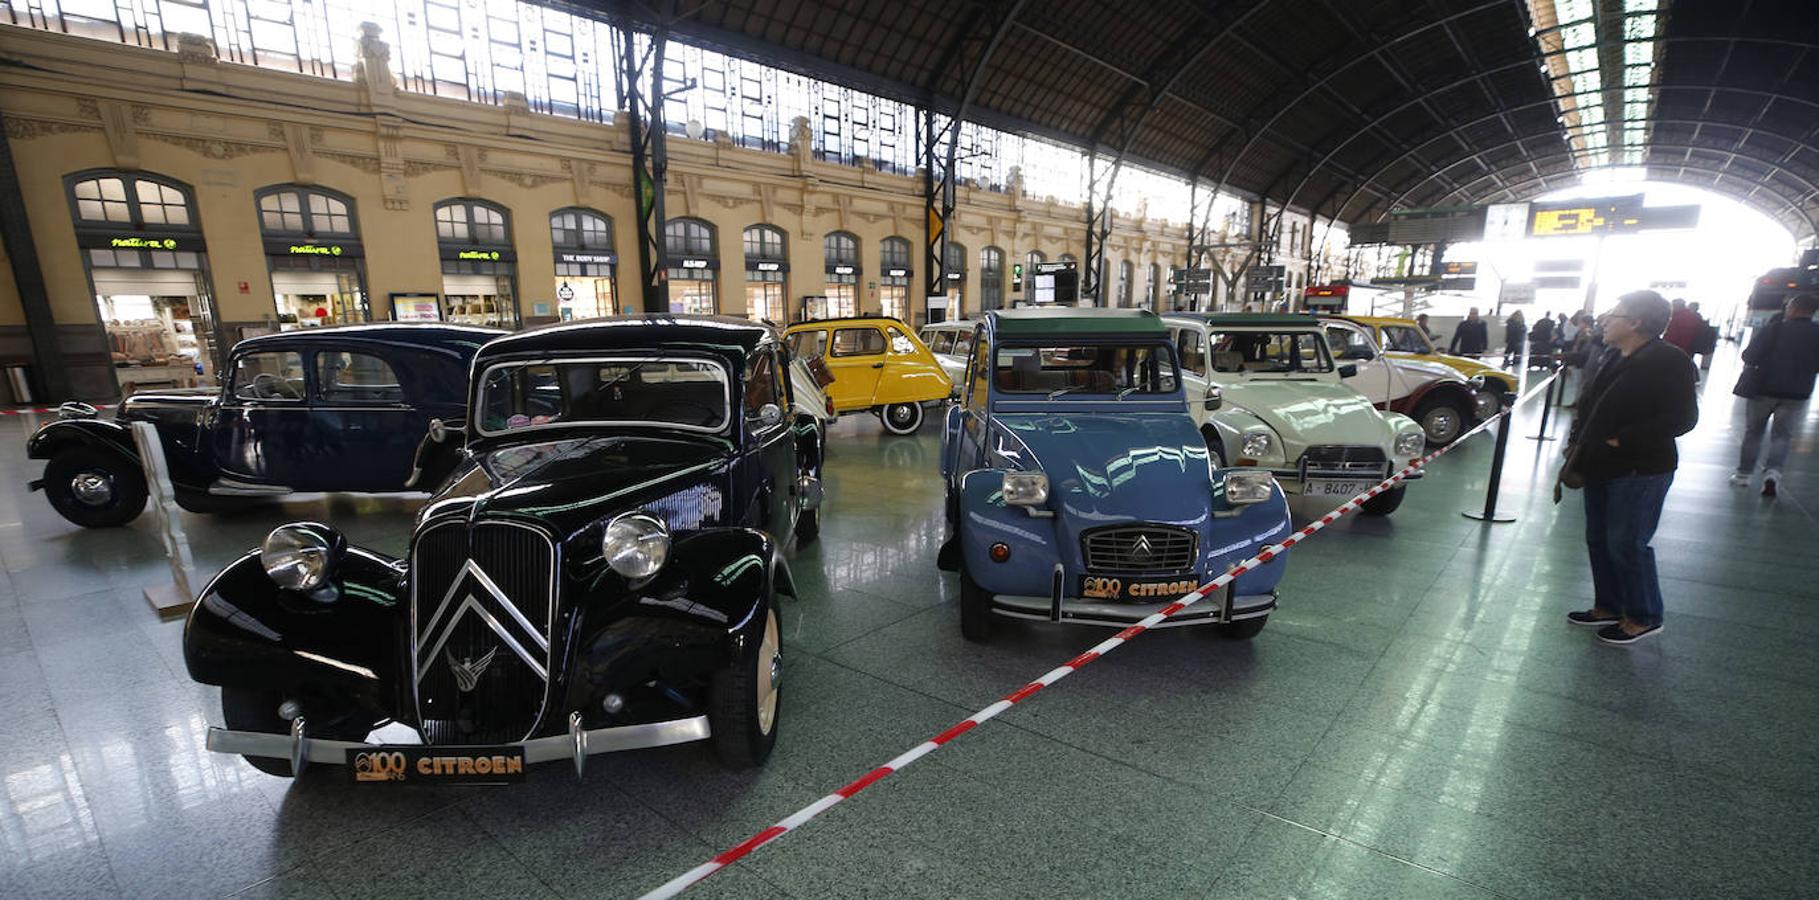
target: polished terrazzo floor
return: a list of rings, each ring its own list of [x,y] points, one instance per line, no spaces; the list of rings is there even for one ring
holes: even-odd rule
[[[1726,486],[1737,423],[1724,359],[1710,384],[1657,540],[1670,621],[1662,639],[1627,650],[1601,646],[1561,617],[1590,596],[1576,496],[1555,508],[1545,498],[1557,445],[1514,439],[1504,498],[1517,523],[1486,527],[1458,515],[1482,494],[1490,444],[1481,440],[1441,459],[1391,520],[1346,520],[1294,552],[1279,613],[1254,643],[1230,643],[1189,631],[1152,633],[703,884],[694,895],[731,897],[1810,896],[1819,866],[1819,421],[1807,421],[1779,501]],[[628,896],[650,888],[884,761],[1100,639],[1101,631],[1017,625],[983,648],[960,639],[954,582],[933,567],[940,522],[934,424],[912,439],[887,439],[869,417],[836,428],[822,541],[793,560],[804,597],[786,608],[787,687],[779,748],[766,769],[727,774],[701,745],[595,758],[581,784],[565,765],[546,765],[513,789],[361,790],[331,775],[290,783],[203,749],[204,728],[220,719],[215,691],[186,680],[178,622],[158,622],[139,592],[168,576],[147,518],[125,530],[81,532],[23,487],[39,470],[21,451],[31,418],[0,419],[0,425],[0,897],[125,896],[447,897]],[[409,533],[410,499],[312,498],[232,519],[184,517],[203,568],[213,571],[288,518],[327,518],[359,542],[397,552]]]

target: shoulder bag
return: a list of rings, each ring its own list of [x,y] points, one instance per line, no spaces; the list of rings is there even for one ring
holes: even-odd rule
[[[1747,399],[1754,399],[1760,395],[1764,373],[1761,364],[1745,363],[1733,390],[1734,395]],[[1775,342],[1778,337],[1780,322],[1765,325],[1767,331],[1763,339],[1764,343],[1761,358],[1765,359],[1772,355]]]

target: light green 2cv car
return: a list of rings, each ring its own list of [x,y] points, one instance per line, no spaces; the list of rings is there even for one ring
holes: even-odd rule
[[[1318,321],[1311,316],[1290,314],[1182,313],[1165,317],[1178,355],[1193,414],[1218,466],[1254,466],[1271,472],[1287,493],[1343,500],[1361,493],[1423,454],[1426,436],[1419,424],[1402,414],[1378,410],[1367,397],[1343,382],[1357,373],[1355,366],[1334,361]],[[1364,503],[1363,512],[1385,516],[1400,506],[1406,490],[1406,482]]]

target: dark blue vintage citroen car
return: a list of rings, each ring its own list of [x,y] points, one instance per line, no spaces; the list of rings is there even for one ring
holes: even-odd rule
[[[128,423],[145,420],[157,428],[178,505],[193,512],[224,512],[256,500],[298,492],[395,492],[409,489],[415,453],[433,419],[462,419],[469,366],[479,346],[507,332],[498,329],[428,324],[376,324],[291,331],[251,338],[236,344],[221,387],[139,393],[126,398],[113,419],[102,419],[86,404],[65,404],[58,419],[39,428],[28,440],[28,457],[47,461],[42,480],[31,482],[68,521],[87,527],[120,526],[137,518],[147,501],[147,485]]]
[[[281,526],[204,588],[185,630],[184,653],[192,678],[221,687],[226,728],[209,732],[210,749],[241,754],[262,771],[287,776],[309,762],[346,765],[358,781],[419,781],[514,774],[526,764],[561,758],[581,768],[590,754],[710,739],[726,764],[743,767],[764,761],[776,739],[782,663],[777,595],[795,593],[779,548],[816,536],[821,487],[819,431],[809,413],[792,413],[787,351],[769,327],[735,319],[661,316],[607,319],[535,329],[492,341],[475,358],[467,423],[436,428],[431,437],[457,447],[459,462],[422,510],[404,560],[349,546],[335,528],[314,522]],[[364,741],[382,721],[412,726],[422,744],[379,746]]]
[[[939,556],[942,567],[960,572],[962,634],[975,641],[989,638],[995,616],[1122,627],[1141,620],[1290,532],[1288,503],[1268,471],[1214,467],[1191,415],[1168,332],[1159,317],[1147,310],[1040,308],[991,312],[977,325],[960,402],[948,412],[941,464],[946,483],[950,538]],[[1246,639],[1259,633],[1273,608],[1286,553],[1236,579],[1223,594],[1208,598],[1165,621],[1163,625],[1212,625],[1228,636]]]

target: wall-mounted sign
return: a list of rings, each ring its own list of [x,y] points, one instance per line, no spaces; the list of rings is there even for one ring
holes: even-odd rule
[[[909,277],[911,273],[909,268],[899,267],[892,267],[884,269],[884,275],[891,277]]]
[[[515,262],[516,252],[508,248],[489,248],[443,244],[439,249],[440,258],[447,260],[455,260],[485,262]]]
[[[946,278],[951,281],[959,281],[964,279],[964,272],[946,272]]]
[[[844,275],[855,275],[857,272],[857,267],[852,265],[827,265],[827,274]]]
[[[392,320],[401,322],[420,321],[434,322],[442,319],[440,300],[440,295],[435,293],[422,293],[392,292],[389,296],[392,306]]]
[[[1024,269],[1023,264],[1017,263],[1012,265],[1011,291],[1015,292],[1022,291],[1024,284]]]
[[[500,251],[463,250],[458,252],[457,259],[468,260],[500,261]]]
[[[78,245],[85,249],[143,250],[154,251],[200,252],[206,249],[201,237],[193,235],[177,235],[171,236],[147,234],[129,234],[94,232],[78,232]]]
[[[576,293],[574,289],[567,281],[560,283],[556,291],[558,299],[564,303],[572,301]]]
[[[752,269],[756,271],[767,272],[780,272],[788,270],[788,264],[780,261],[756,261],[749,264]]]
[[[690,270],[710,270],[718,268],[718,261],[712,258],[700,257],[677,257],[671,259],[670,263],[673,267]]]
[[[616,254],[606,253],[582,253],[558,251],[555,255],[556,262],[570,264],[599,264],[612,265],[617,263]]]
[[[331,259],[345,257],[360,257],[363,253],[360,242],[330,242],[303,240],[289,240],[281,238],[268,238],[263,241],[265,253],[270,256],[291,257],[315,257]]]
[[[1460,261],[1443,263],[1439,274],[1446,276],[1460,276],[1475,275],[1477,271],[1477,263],[1473,261]]]
[[[1524,282],[1506,282],[1501,285],[1499,295],[1499,302],[1511,304],[1529,304],[1535,302],[1536,296],[1536,284]]]

